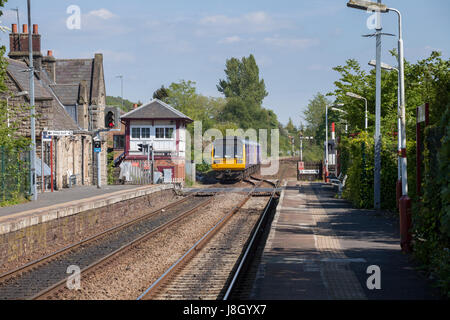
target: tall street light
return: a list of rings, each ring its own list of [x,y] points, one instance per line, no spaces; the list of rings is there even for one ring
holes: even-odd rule
[[[411,251],[411,235],[409,232],[411,224],[411,201],[408,196],[407,175],[406,142],[406,110],[405,90],[404,81],[404,53],[402,33],[402,16],[399,10],[393,8],[389,8],[385,5],[381,4],[381,0],[377,3],[359,0],[349,0],[347,6],[359,9],[368,10],[376,10],[383,13],[393,11],[398,15],[398,59],[400,104],[401,130],[401,147],[402,191],[402,196],[399,202],[400,216],[401,247],[403,251]],[[377,80],[381,67],[378,51],[378,39],[381,35],[381,33],[377,31],[377,59],[376,63],[377,69]]]
[[[331,105],[330,106],[327,102],[326,107],[326,133],[325,152],[325,164],[326,168],[325,173],[325,181],[329,181],[328,180],[326,177],[328,176],[329,167],[328,164],[329,164],[328,145],[328,107],[341,107],[345,105],[341,103],[334,103]]]
[[[409,231],[411,226],[411,200],[408,196],[407,173],[406,142],[406,102],[405,95],[404,72],[404,54],[402,32],[402,16],[399,10],[392,8],[388,8],[389,11],[394,11],[398,16],[398,33],[399,31],[398,40],[398,49],[399,51],[398,58],[400,105],[401,113],[401,141],[402,185],[402,196],[399,201],[401,244],[402,250],[407,252],[411,250],[411,242],[412,238]]]
[[[351,92],[346,92],[346,95],[353,98],[366,101],[365,102],[365,129],[367,132],[368,126],[368,108],[367,99],[361,96]]]
[[[381,131],[380,129],[381,115],[381,42],[382,30],[381,23],[378,15],[377,22],[376,31],[374,35],[366,35],[369,36],[376,36],[376,91],[375,98],[376,96],[375,111],[375,133],[374,138],[375,142],[374,163],[374,209],[380,209],[380,195],[381,173]],[[348,7],[369,11],[375,11],[379,13],[388,11],[386,5],[382,5],[381,0],[374,2],[359,0],[350,0],[347,4]]]
[[[344,110],[333,107],[331,107],[331,110],[337,111],[345,114],[347,115],[349,114],[345,111]],[[346,120],[345,127],[345,132],[348,133],[348,123]]]
[[[397,137],[398,149],[397,147],[398,153],[398,177],[396,185],[396,193],[397,207],[399,204],[399,200],[402,194],[402,176],[401,151],[401,114],[400,91],[400,86],[398,86],[397,104],[397,115],[398,113],[397,120],[398,132]],[[400,83],[400,74],[398,69],[385,63],[381,62],[381,68],[385,70],[390,71],[395,70],[398,74],[398,78]],[[374,67],[376,64],[376,60],[372,60],[367,64]]]
[[[29,34],[28,35],[29,57],[29,71],[30,101],[31,113],[30,117],[31,131],[31,151],[30,160],[31,164],[30,169],[30,194],[33,201],[37,200],[36,173],[36,143],[35,120],[35,99],[34,76],[33,53],[31,18],[31,9],[30,0],[27,0]]]
[[[121,98],[122,110],[124,110],[123,92],[123,75],[120,75],[116,76],[116,78],[120,78],[121,80]]]

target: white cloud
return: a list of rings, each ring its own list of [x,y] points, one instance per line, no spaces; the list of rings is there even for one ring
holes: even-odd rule
[[[237,43],[243,40],[238,36],[229,36],[231,37],[227,37],[223,39],[218,42],[220,44],[230,44]]]
[[[257,12],[252,12],[238,16],[214,15],[206,16],[199,21],[199,26],[203,28],[195,33],[198,35],[205,35],[213,33],[228,33],[233,32],[238,33],[252,33],[279,30],[287,27],[291,25],[283,19],[276,19],[265,12],[261,11],[255,11]]]
[[[100,18],[106,20],[108,20],[117,17],[117,16],[108,10],[103,8],[102,8],[98,10],[89,11],[88,15]]]
[[[277,36],[275,37],[268,37],[264,38],[263,42],[268,45],[280,47],[292,48],[301,49],[305,49],[314,46],[318,45],[320,43],[319,39],[313,38],[281,38]]]

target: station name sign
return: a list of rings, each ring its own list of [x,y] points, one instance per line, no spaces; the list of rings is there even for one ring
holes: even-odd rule
[[[73,136],[73,131],[45,131],[44,130],[43,135],[50,136]]]
[[[319,170],[317,169],[312,169],[310,170],[299,170],[299,173],[302,174],[319,174]]]

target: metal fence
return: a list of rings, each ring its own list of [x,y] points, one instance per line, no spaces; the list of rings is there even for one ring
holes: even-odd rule
[[[1,169],[0,174],[0,182],[1,194],[0,203],[13,199],[29,196],[30,160],[30,155],[29,151],[19,150],[8,148],[0,145],[0,165]]]
[[[132,160],[128,161],[123,161],[120,165],[120,174],[119,178],[129,184],[143,185],[152,184],[151,169],[151,160],[149,164],[149,162],[145,160]],[[172,175],[168,175],[158,171],[154,167],[154,172],[153,183],[160,184],[183,183],[185,179],[179,178],[173,178]]]

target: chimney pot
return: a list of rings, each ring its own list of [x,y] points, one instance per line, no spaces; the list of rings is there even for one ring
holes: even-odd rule
[[[33,24],[33,34],[38,34],[38,24]]]
[[[138,105],[139,104],[134,104],[133,107],[133,109],[137,109]]]
[[[23,24],[23,33],[26,34],[28,33],[28,25],[27,24]]]
[[[17,24],[12,24],[12,33],[17,33],[18,31]]]
[[[52,50],[48,50],[47,55],[48,56],[53,56],[53,54]]]

